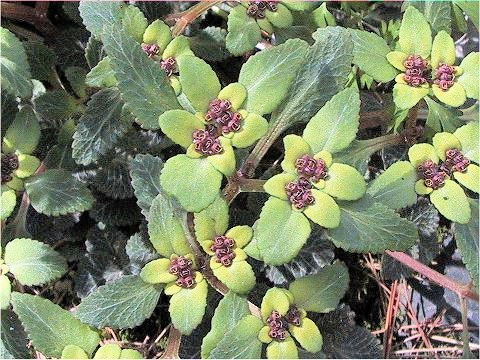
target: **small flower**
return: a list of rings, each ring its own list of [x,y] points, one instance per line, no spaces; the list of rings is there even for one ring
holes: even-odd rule
[[[333,162],[331,153],[323,150],[314,155],[309,144],[302,137],[295,135],[288,135],[284,138],[285,150],[285,157],[281,165],[284,172],[274,176],[265,183],[264,187],[266,192],[273,196],[291,203],[294,210],[300,211],[312,221],[326,228],[336,228],[340,222],[340,209],[332,197],[342,200],[356,200],[362,197],[366,190],[366,184],[360,173],[350,166]]]
[[[415,185],[415,191],[420,195],[429,195],[432,202],[447,219],[460,223],[467,223],[470,219],[470,207],[464,191],[457,182],[474,192],[479,192],[479,167],[470,160],[462,150],[462,138],[464,134],[464,126],[452,134],[446,132],[438,133],[433,137],[433,146],[425,143],[413,145],[409,150],[408,154],[410,162],[417,169],[418,179]],[[477,160],[469,154],[472,160]]]
[[[322,344],[322,337],[318,328],[314,322],[308,318],[306,311],[300,308],[295,303],[294,295],[289,290],[278,288],[272,288],[267,291],[262,301],[261,308],[261,313],[262,319],[265,325],[260,331],[258,337],[261,342],[268,344],[267,349],[267,358],[271,359],[276,358],[298,358],[298,350],[294,338],[306,350],[313,353],[320,351]]]
[[[195,226],[198,240],[207,254],[211,255],[210,266],[215,276],[226,285],[231,290],[240,294],[246,294],[255,286],[256,280],[253,270],[246,260],[248,256],[243,249],[250,241],[253,235],[253,230],[248,226],[236,226],[225,232],[226,226],[218,225],[214,227],[205,222],[200,224],[203,214],[195,217]]]
[[[173,254],[170,259],[162,258],[154,260],[146,264],[141,271],[140,275],[143,280],[148,283],[154,284],[165,283],[165,294],[170,295],[174,295],[182,291],[187,291],[197,286],[206,286],[205,280],[200,272],[196,270],[192,254],[180,255]]]
[[[463,105],[468,97],[478,99],[478,52],[474,52],[465,57],[460,66],[454,66],[456,58],[454,41],[448,33],[442,30],[435,37],[432,43],[431,29],[424,16],[414,7],[409,7],[405,12],[400,30],[397,49],[387,54],[387,60],[396,68],[402,72],[395,78],[394,95],[395,104],[401,109],[411,108],[426,96],[433,93],[440,101],[450,106],[457,107]]]

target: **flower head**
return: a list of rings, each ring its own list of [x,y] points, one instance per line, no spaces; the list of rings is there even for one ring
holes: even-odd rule
[[[307,312],[296,305],[293,294],[289,290],[278,288],[271,288],[266,293],[262,301],[261,308],[261,315],[265,325],[260,331],[258,337],[260,341],[267,344],[267,358],[298,358],[298,350],[294,338],[306,350],[310,352],[316,352],[320,350],[322,345],[322,337],[316,324],[307,317]]]
[[[429,195],[432,202],[443,215],[450,220],[461,223],[467,223],[470,218],[470,207],[464,191],[459,184],[475,192],[479,193],[479,167],[471,161],[479,161],[474,153],[475,141],[471,134],[476,131],[469,132],[472,127],[478,131],[478,126],[473,123],[460,128],[453,134],[445,132],[437,133],[433,138],[433,145],[423,143],[413,145],[409,150],[408,154],[410,162],[417,170],[418,179],[415,185],[415,191],[420,195]],[[475,143],[478,145],[478,138]]]
[[[478,99],[478,52],[474,52],[466,56],[459,66],[454,66],[456,58],[454,41],[448,33],[442,30],[435,37],[432,44],[432,38],[430,26],[424,16],[415,7],[409,7],[405,12],[400,29],[397,49],[387,54],[387,60],[402,73],[397,75],[394,90],[394,100],[398,108],[403,109],[411,108],[427,95],[432,94],[440,101],[450,106],[457,107],[465,103],[467,97]]]
[[[285,157],[281,165],[284,172],[273,177],[266,182],[264,186],[266,192],[273,196],[291,203],[294,210],[300,211],[312,221],[326,228],[334,228],[338,226],[340,221],[340,210],[333,197],[342,200],[355,200],[361,198],[366,190],[366,184],[362,176],[356,169],[344,164],[334,163],[329,152],[323,150],[314,155],[309,144],[302,137],[295,135],[288,135],[284,138],[285,150]]]

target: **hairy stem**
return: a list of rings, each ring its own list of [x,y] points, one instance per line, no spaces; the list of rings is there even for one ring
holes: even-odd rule
[[[456,293],[462,298],[469,298],[479,302],[479,295],[472,290],[469,285],[461,284],[414,259],[406,253],[395,251],[386,250],[385,253],[406,266],[439,285]]]
[[[187,10],[186,11],[168,16],[164,21],[172,23],[171,22],[175,21],[175,25],[173,26],[172,31],[173,36],[178,36],[182,34],[185,30],[187,26],[206,11],[212,7],[223,2],[221,1],[201,1]]]

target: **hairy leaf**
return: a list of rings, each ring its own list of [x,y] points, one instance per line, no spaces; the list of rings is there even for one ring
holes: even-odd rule
[[[31,201],[32,206],[39,212],[52,216],[64,215],[68,213],[83,211],[90,209],[93,203],[94,199],[88,188],[82,183],[71,175],[69,171],[58,169],[50,169],[41,174],[32,177],[24,184]]]
[[[31,75],[34,79],[48,81],[53,70],[56,62],[56,55],[51,49],[39,42],[31,41],[24,43],[25,49],[30,67]]]
[[[5,249],[5,263],[9,266],[9,270],[15,277],[18,281],[24,285],[41,285],[62,276],[67,270],[67,264],[64,258],[49,246],[35,240],[23,238],[15,239],[8,243]]]
[[[144,215],[148,217],[149,210],[152,203],[156,196],[161,192],[160,177],[160,173],[163,166],[163,161],[159,158],[146,153],[146,155],[138,154],[131,162],[131,168],[130,173],[131,179],[131,183],[134,189],[135,195],[137,199],[137,203],[140,207]]]
[[[161,286],[146,283],[138,276],[134,275],[130,275],[107,283],[97,289],[84,299],[78,307],[75,316],[83,322],[100,329],[106,326],[116,328],[131,328],[139,325],[151,315],[157,304],[162,290]]]
[[[158,118],[164,111],[181,108],[165,73],[155,62],[148,58],[139,44],[118,25],[104,28],[103,39],[105,48],[111,59],[123,98],[132,113],[136,116],[142,127],[149,129],[159,129]]]
[[[374,202],[370,196],[365,196],[361,200],[349,203],[345,202],[339,204],[341,208],[342,212],[341,222],[339,227],[331,230],[330,235],[335,245],[351,252],[365,252],[380,253],[387,249],[392,250],[405,250],[412,246],[418,238],[416,226],[411,222],[402,218],[392,210],[382,204]]]
[[[141,231],[132,235],[127,242],[125,250],[130,260],[131,270],[133,274],[138,274],[145,264],[159,257],[159,255],[152,246],[145,231]]]
[[[199,34],[189,38],[190,46],[195,55],[208,61],[220,61],[225,59],[230,56],[225,44],[227,32],[226,30],[218,27],[209,26],[201,30]]]
[[[31,80],[30,68],[27,59],[27,55],[22,44],[15,36],[15,35],[5,28],[0,28],[0,44],[2,51],[0,58],[1,72],[1,84],[4,89],[13,95],[23,98],[31,98],[33,86]]]
[[[122,15],[122,3],[115,1],[110,2],[106,1],[100,2],[80,2],[79,7],[79,12],[85,26],[96,38],[101,39],[103,34],[103,29],[119,21]]]
[[[59,358],[65,346],[70,345],[76,345],[83,349],[86,353],[91,355],[100,342],[100,336],[87,325],[83,324],[68,311],[46,299],[33,295],[14,292],[12,296],[13,309],[20,319],[30,339],[37,350],[41,352],[46,356]]]
[[[215,349],[220,341],[224,338],[227,333],[234,328],[243,317],[250,314],[247,300],[244,298],[230,291],[220,302],[216,308],[214,316],[212,317],[211,328],[210,332],[203,338],[201,354],[202,358],[208,358],[211,351]]]
[[[247,89],[248,95],[245,107],[247,110],[261,115],[271,113],[281,102],[287,94],[287,91],[295,77],[295,75],[304,59],[305,54],[308,50],[308,43],[298,39],[292,39],[281,45],[262,51],[251,57],[242,67],[239,77],[239,82],[243,84]]]
[[[74,97],[70,95],[63,89],[48,91],[34,99],[33,103],[38,116],[45,122],[55,127],[59,127],[63,124],[74,114],[78,112],[78,108],[77,103]]]

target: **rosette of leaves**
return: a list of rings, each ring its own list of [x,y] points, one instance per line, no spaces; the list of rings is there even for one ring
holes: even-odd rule
[[[309,121],[302,135],[287,135],[284,139],[285,155],[281,165],[284,172],[274,176],[265,183],[264,189],[271,196],[264,205],[255,230],[256,249],[260,252],[255,254],[268,264],[277,265],[283,264],[295,257],[310,235],[311,229],[310,221],[329,229],[337,227],[340,223],[341,211],[334,199],[351,201],[360,199],[366,191],[366,184],[362,175],[354,168],[348,165],[334,162],[331,155],[347,147],[354,138],[358,128],[359,96],[357,90],[349,87],[336,95]],[[281,250],[276,247],[284,242],[289,244]],[[246,249],[253,256],[255,246]],[[332,125],[330,119],[336,119]]]
[[[456,56],[454,41],[448,33],[443,30],[438,33],[432,41],[431,28],[423,14],[411,5],[405,12],[401,25],[396,49],[386,55],[388,61],[402,73],[396,75],[393,95],[396,106],[401,109],[408,109],[414,106],[423,98],[428,95],[433,95],[440,101],[452,107],[462,106],[468,98],[479,99],[478,81],[479,52],[473,52],[466,56],[459,66],[455,66]]]
[[[241,294],[246,294],[255,286],[256,282],[255,275],[251,266],[246,260],[248,256],[243,249],[251,240],[253,235],[253,231],[251,227],[245,225],[235,226],[228,230],[228,206],[224,200],[220,197],[207,208],[199,213],[195,214],[194,220],[196,237],[207,254],[211,256],[210,261],[210,266],[215,276],[227,286],[232,291]]]
[[[432,140],[433,145],[423,143],[414,145],[408,150],[408,155],[411,166],[416,169],[419,178],[415,184],[415,190],[417,194],[424,196],[428,195],[432,203],[443,216],[452,221],[462,224],[468,223],[471,217],[471,212],[469,202],[465,192],[460,185],[474,192],[479,193],[479,182],[480,174],[478,164],[479,159],[478,146],[478,134],[479,130],[478,123],[472,122],[457,129],[453,134],[445,132],[437,133]]]
[[[3,311],[9,307],[12,288],[12,284],[7,274],[11,275],[21,284],[26,286],[41,285],[61,277],[67,270],[67,264],[65,259],[58,253],[47,245],[38,241],[26,238],[17,238],[7,243],[2,259],[0,259],[0,307]]]
[[[143,355],[139,351],[132,349],[123,349],[117,344],[112,343],[101,346],[94,354],[93,359],[144,359]],[[91,359],[88,355],[80,346],[74,345],[67,345],[62,352],[61,359]]]
[[[247,89],[241,83],[233,83],[220,90],[220,83],[215,73],[208,66],[201,72],[189,73],[190,83],[182,85],[182,89],[195,110],[195,115],[185,110],[171,110],[164,113],[159,117],[160,129],[173,141],[186,149],[186,154],[177,155],[169,159],[162,168],[161,179],[162,188],[165,192],[175,197],[187,211],[196,212],[203,210],[215,200],[219,192],[223,175],[228,176],[232,175],[236,166],[236,161],[233,147],[240,148],[249,147],[267,132],[268,122],[261,116],[241,108],[247,97]]]
[[[226,39],[226,48],[235,56],[242,55],[249,51],[254,49],[256,44],[262,40],[262,31],[270,35],[275,32],[275,28],[280,29],[290,27],[293,23],[294,17],[291,11],[297,11],[301,12],[310,11],[318,5],[313,2],[303,1],[246,1],[240,3],[231,10],[228,16],[228,33]],[[316,17],[321,25],[321,21],[326,19],[324,13],[318,13]],[[328,16],[328,21],[332,23],[331,18]]]

